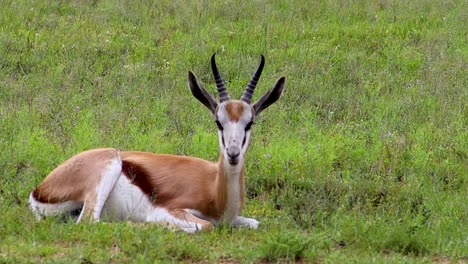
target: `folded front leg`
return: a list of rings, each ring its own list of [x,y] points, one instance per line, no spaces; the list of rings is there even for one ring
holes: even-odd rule
[[[200,231],[212,231],[214,228],[213,224],[208,221],[202,219],[195,216],[184,209],[171,209],[157,208],[152,215],[148,220],[152,222],[157,222],[167,227],[178,229],[182,230],[188,233],[194,233]]]
[[[240,227],[247,227],[253,229],[257,229],[259,224],[260,223],[256,220],[252,218],[248,218],[240,216],[236,216],[238,217],[235,217],[232,223],[233,226]]]

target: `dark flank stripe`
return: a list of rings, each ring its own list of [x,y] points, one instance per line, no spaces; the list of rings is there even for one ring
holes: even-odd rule
[[[130,161],[122,160],[122,171],[125,176],[129,179],[131,183],[138,187],[150,200],[154,204],[156,204],[156,198],[158,195],[158,201],[164,201],[164,198],[157,194],[156,188],[152,188],[152,184],[149,180],[148,174],[143,167],[138,164],[134,163]]]
[[[132,162],[123,160],[122,163],[122,171],[125,176],[130,180],[130,182],[140,188],[142,192],[146,194],[149,198],[153,197],[153,191],[151,187],[150,183],[148,180],[147,174],[142,167]]]
[[[40,193],[37,188],[32,192],[32,197],[37,201],[43,203],[48,203],[48,201],[44,199],[42,198],[44,197],[41,197]]]
[[[41,195],[41,192],[38,187],[32,193],[32,197],[37,201],[41,203],[47,203],[52,204],[64,202],[67,199],[60,199],[52,197],[46,197],[46,195]]]

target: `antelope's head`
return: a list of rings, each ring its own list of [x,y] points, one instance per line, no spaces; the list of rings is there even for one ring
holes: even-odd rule
[[[251,129],[256,117],[265,109],[279,99],[282,95],[285,84],[285,77],[281,77],[272,88],[263,95],[253,105],[251,102],[254,90],[262,72],[265,61],[263,54],[261,57],[261,61],[259,66],[246,88],[240,100],[231,100],[226,88],[225,83],[218,70],[215,60],[215,53],[211,58],[211,65],[219,96],[219,102],[216,101],[214,97],[205,90],[191,71],[188,74],[188,81],[190,89],[193,95],[211,111],[218,129],[219,142],[222,155],[229,166],[243,165],[244,157],[249,144]]]

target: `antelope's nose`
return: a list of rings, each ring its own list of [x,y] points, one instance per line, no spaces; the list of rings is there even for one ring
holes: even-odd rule
[[[239,161],[240,152],[240,148],[237,146],[230,146],[227,150],[227,154],[229,163],[232,165],[234,165],[238,163]]]

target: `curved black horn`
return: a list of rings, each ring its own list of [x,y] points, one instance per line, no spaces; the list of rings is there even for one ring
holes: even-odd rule
[[[252,98],[255,88],[260,77],[264,66],[265,60],[264,56],[262,54],[261,57],[261,61],[259,66],[257,70],[248,84],[246,89],[241,98],[241,100],[249,104],[251,103]]]
[[[225,83],[218,70],[216,65],[215,58],[216,53],[214,53],[211,58],[211,65],[213,73],[219,95],[220,104],[221,103],[227,101],[230,99],[229,95],[226,88]]]

